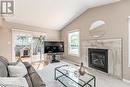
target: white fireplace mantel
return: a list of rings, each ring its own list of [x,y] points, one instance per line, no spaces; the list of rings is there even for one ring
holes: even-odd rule
[[[120,38],[118,39],[98,39],[84,40],[82,43],[82,56],[83,54],[82,58],[84,62],[85,61],[84,63],[87,68],[91,68],[88,66],[88,48],[93,48],[104,49],[108,49],[108,73],[106,74],[109,74],[121,79],[122,79],[123,75],[123,72],[122,65],[123,67],[122,63],[123,65],[122,61],[123,63],[122,58],[122,39]],[[92,67],[91,69],[93,69]]]

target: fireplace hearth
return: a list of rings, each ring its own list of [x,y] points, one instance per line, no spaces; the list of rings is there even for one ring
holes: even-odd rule
[[[108,49],[100,49],[92,48],[88,48],[88,66],[95,69],[108,73]]]

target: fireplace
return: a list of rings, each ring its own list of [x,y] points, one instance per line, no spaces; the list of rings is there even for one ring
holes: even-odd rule
[[[108,73],[108,49],[98,49],[92,48],[88,48],[88,66],[95,69]]]

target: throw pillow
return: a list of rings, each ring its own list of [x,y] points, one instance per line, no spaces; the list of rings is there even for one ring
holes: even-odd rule
[[[9,65],[8,67],[9,75],[12,77],[23,77],[27,74],[27,70],[24,64],[20,61],[19,61],[17,65],[13,66],[14,65]]]
[[[27,82],[25,78],[17,77],[0,77],[0,87],[29,87]]]

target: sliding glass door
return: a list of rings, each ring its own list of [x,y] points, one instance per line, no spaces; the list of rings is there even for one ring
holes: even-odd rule
[[[41,43],[42,40],[42,43],[45,39],[45,35],[46,37],[45,33],[40,33],[36,32],[38,33],[35,32],[35,33],[31,31],[16,30],[12,30],[12,61],[17,61],[15,60],[20,59],[25,62],[29,62],[31,63],[41,61],[39,60],[44,59],[44,52],[43,52],[44,47],[43,45],[45,44]]]

